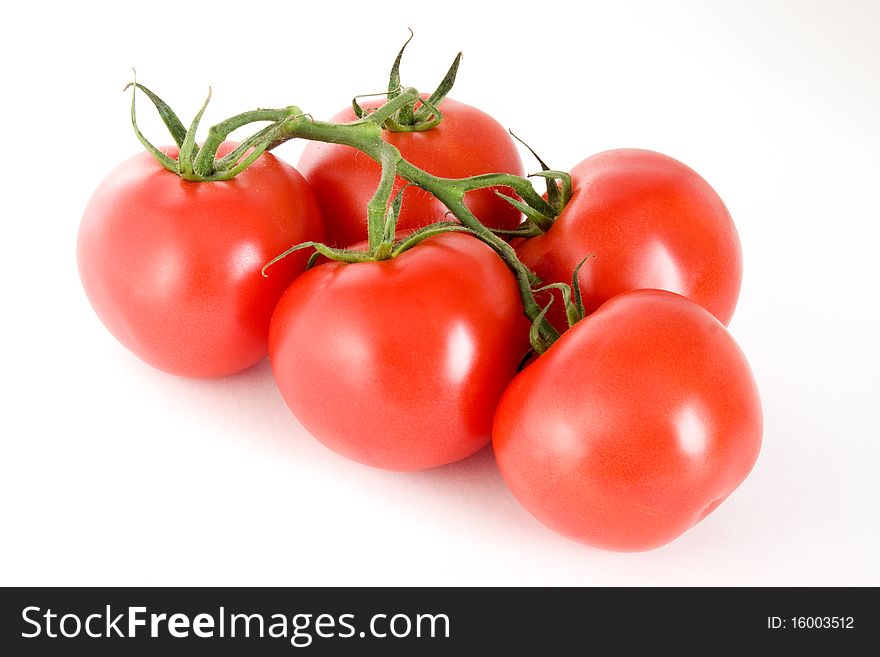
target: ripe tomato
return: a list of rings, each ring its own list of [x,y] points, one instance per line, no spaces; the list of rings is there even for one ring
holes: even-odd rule
[[[500,400],[493,428],[493,445],[502,476],[521,503],[543,523],[564,535],[594,546],[623,551],[646,550],[669,542],[706,516],[742,482],[755,462],[761,444],[762,420],[758,391],[743,354],[720,322],[698,305],[670,292],[644,289],[619,295],[562,335],[560,339],[515,378]]]
[[[515,145],[503,127],[490,116],[475,108],[448,98],[440,104],[443,119],[438,126],[423,132],[383,132],[384,138],[401,152],[402,156],[416,166],[440,177],[460,178],[487,173],[523,174],[522,163]],[[380,166],[368,156],[349,146],[309,141],[297,166],[313,188],[326,221],[329,244],[348,246],[366,239],[366,208],[380,181]],[[405,190],[397,228],[404,232],[448,218],[446,207],[427,191],[411,186]],[[489,227],[514,228],[521,221],[520,213],[488,188],[466,193],[465,202],[478,219]],[[350,107],[334,116],[333,122],[350,122],[357,118]],[[393,194],[407,183],[398,177]],[[381,103],[365,103],[364,108],[376,107]]]
[[[465,234],[447,233],[431,238],[390,260],[351,264],[328,262],[315,267],[294,281],[281,299],[273,317],[270,332],[270,360],[281,394],[300,423],[326,446],[351,459],[380,468],[408,471],[433,467],[459,460],[477,451],[489,441],[495,406],[527,348],[528,324],[524,318],[515,279],[499,257],[487,245]]]
[[[261,276],[262,265],[295,243],[324,237],[319,208],[306,182],[293,168],[267,153],[234,179],[226,182],[186,182],[164,168],[146,151],[122,163],[100,185],[87,206],[80,227],[77,248],[79,272],[88,297],[100,319],[122,344],[153,367],[175,374],[196,377],[222,376],[245,369],[267,356],[270,317],[278,298],[293,278],[305,269],[306,256],[298,253],[270,270],[268,278]],[[235,144],[223,144],[218,155],[228,154]],[[163,150],[176,158],[176,148]]]
[[[738,298],[742,274],[740,241],[726,206],[708,183],[689,167],[667,156],[646,150],[622,149],[600,153],[584,160],[571,171],[573,194],[566,207],[546,234],[514,242],[521,260],[545,282],[570,282],[574,270],[583,257],[594,255],[581,269],[578,277],[587,314],[615,295],[629,290],[654,288],[676,292],[700,304],[726,325],[730,321]],[[561,331],[566,325],[562,303],[556,303],[550,309],[549,318]]]

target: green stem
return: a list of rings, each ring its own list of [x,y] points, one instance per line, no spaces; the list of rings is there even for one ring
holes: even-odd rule
[[[381,148],[379,152],[378,162],[381,166],[381,175],[379,185],[367,205],[368,229],[368,239],[370,252],[377,253],[384,241],[386,231],[385,224],[385,218],[386,212],[396,178],[397,162],[398,158],[391,149]],[[391,254],[386,253],[384,260]]]
[[[289,109],[282,110],[259,110],[244,112],[211,127],[205,140],[194,162],[194,171],[199,175],[206,177],[214,173],[213,169],[218,148],[231,132],[238,128],[260,121],[276,122],[285,119],[289,114]]]
[[[461,223],[488,245],[501,257],[514,274],[519,289],[525,315],[533,322],[538,322],[538,334],[550,344],[559,337],[558,331],[547,321],[541,318],[542,309],[535,299],[532,284],[537,280],[537,276],[521,262],[512,246],[483,225],[465,204],[463,198],[466,185],[459,185],[457,180],[439,179],[402,159],[398,164],[398,174],[431,192],[439,200],[458,218]]]
[[[396,114],[402,108],[419,100],[420,96],[418,92],[415,88],[409,87],[399,92],[401,93],[378,108],[353,123],[355,124],[369,122],[381,124]]]
[[[409,234],[397,244],[392,252],[391,256],[394,257],[406,251],[430,237],[449,232],[466,232],[470,233],[470,230],[458,222],[445,221],[441,221],[416,230]]]
[[[512,189],[533,208],[542,214],[551,216],[555,215],[553,208],[537,193],[528,180],[512,174],[502,173],[491,173],[460,179],[444,179],[450,184],[460,188],[463,192],[492,187],[507,187]]]
[[[463,201],[466,192],[497,186],[511,188],[529,204],[541,212],[553,213],[552,207],[534,190],[529,181],[511,174],[488,174],[461,179],[439,178],[408,162],[395,147],[382,138],[382,123],[396,112],[401,106],[418,98],[418,91],[408,87],[392,100],[361,119],[347,124],[337,124],[315,120],[306,115],[292,116],[287,120],[273,146],[292,138],[348,145],[357,149],[382,165],[382,176],[379,186],[368,207],[368,235],[371,251],[375,251],[382,242],[384,226],[384,214],[396,175],[430,192],[448,208],[465,227],[487,244],[502,258],[515,276],[522,300],[525,315],[533,322],[537,322],[537,331],[544,342],[551,343],[559,336],[558,331],[543,317],[542,310],[535,298],[532,286],[539,278],[519,260],[513,247],[482,224]]]
[[[464,202],[465,195],[475,190],[498,187],[515,192],[523,201],[495,191],[514,206],[525,211],[530,220],[529,230],[551,221],[558,211],[538,194],[529,181],[513,174],[493,173],[458,179],[437,177],[405,160],[398,149],[383,139],[383,130],[394,125],[401,109],[418,103],[421,97],[416,89],[409,87],[399,91],[391,90],[388,102],[351,123],[339,124],[315,120],[295,106],[279,109],[260,109],[239,114],[212,127],[200,149],[196,142],[197,128],[210,99],[210,93],[185,134],[183,126],[164,101],[141,85],[133,82],[135,89],[142,89],[154,104],[181,149],[176,162],[150,144],[138,129],[135,112],[135,94],[132,95],[131,121],[138,138],[163,166],[186,180],[197,181],[228,180],[247,168],[261,153],[294,138],[352,146],[381,165],[381,180],[367,207],[369,249],[365,252],[353,252],[313,243],[300,244],[285,253],[310,246],[328,257],[349,262],[387,259],[436,231],[457,229],[441,222],[399,244],[394,244],[394,223],[402,196],[389,205],[397,176],[431,193],[457,217],[463,227],[494,249],[512,271],[517,281],[525,314],[532,322],[533,343],[540,352],[560,335],[544,317],[546,311],[536,301],[532,287],[539,278],[520,261],[511,245],[482,224]],[[455,76],[460,55],[433,96],[421,104],[425,110],[417,129],[428,129],[442,119],[438,106]],[[270,125],[251,136],[223,158],[216,157],[219,146],[233,130],[260,121],[269,121]]]

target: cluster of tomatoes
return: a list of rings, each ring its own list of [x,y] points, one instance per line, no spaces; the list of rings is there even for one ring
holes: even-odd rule
[[[268,355],[280,392],[302,426],[334,451],[370,466],[406,471],[435,467],[468,457],[491,441],[503,478],[524,506],[549,527],[585,543],[615,550],[645,550],[673,540],[715,508],[748,475],[760,448],[762,422],[758,392],[744,357],[726,329],[739,295],[742,256],[736,231],[722,200],[696,172],[668,156],[641,150],[615,150],[589,157],[570,171],[571,192],[552,223],[508,241],[521,263],[535,274],[535,293],[560,337],[539,356],[530,350],[530,330],[516,278],[496,247],[464,231],[440,232],[391,257],[310,262],[307,248],[294,252],[261,273],[265,264],[294,244],[323,243],[350,254],[365,249],[367,208],[380,182],[380,165],[353,146],[327,141],[309,142],[296,169],[266,152],[230,180],[187,181],[161,162],[195,146],[172,124],[177,146],[135,156],[117,167],[95,192],[82,219],[77,250],[82,284],[99,318],[122,344],[150,365],[183,377],[222,377],[250,367]],[[447,98],[438,105],[443,118],[429,130],[382,130],[382,136],[405,161],[439,179],[458,179],[490,173],[524,174],[518,151],[507,132],[486,113]],[[396,180],[402,202],[395,212],[397,244],[420,227],[449,220],[449,209],[423,187]],[[521,227],[521,211],[489,188],[467,192],[463,201],[482,224],[503,234]],[[553,283],[572,284],[585,317],[572,325]],[[224,141],[216,152],[216,162],[235,153],[237,144]],[[351,110],[333,118],[338,125],[359,120]]]

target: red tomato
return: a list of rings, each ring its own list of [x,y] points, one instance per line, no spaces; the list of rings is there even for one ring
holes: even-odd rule
[[[423,132],[383,132],[384,138],[398,149],[409,162],[439,177],[459,178],[488,173],[523,174],[522,164],[515,145],[504,128],[488,115],[477,109],[447,98],[439,105],[443,116],[439,126]],[[366,208],[380,181],[380,166],[366,155],[349,146],[311,141],[306,146],[297,166],[313,188],[326,221],[329,244],[348,246],[367,239]],[[427,191],[411,186],[404,192],[403,207],[398,219],[397,229],[406,232],[437,221],[448,220],[447,208]],[[466,193],[465,202],[478,219],[489,227],[514,228],[521,221],[520,213],[489,189]],[[357,119],[350,107],[334,116],[333,122],[349,122]],[[407,183],[398,177],[394,193]],[[376,107],[381,103],[365,103],[363,107]]]
[[[743,354],[722,324],[704,309],[683,297],[665,291],[645,290],[620,294],[561,336],[559,340],[515,378],[500,400],[493,428],[493,444],[501,473],[519,501],[543,523],[560,533],[590,545],[621,551],[646,550],[668,543],[710,513],[744,480],[755,462],[761,444],[762,416],[757,388]]]
[[[281,394],[301,424],[326,446],[351,459],[379,468],[408,471],[433,467],[459,460],[477,451],[489,441],[495,406],[527,348],[528,325],[523,315],[518,290],[511,272],[490,248],[473,237],[458,233],[448,233],[431,238],[390,260],[352,264],[329,262],[315,267],[297,279],[283,295],[274,314],[270,332],[270,360]]]
[[[122,344],[153,367],[175,374],[196,377],[222,376],[246,369],[266,356],[271,313],[284,288],[304,269],[307,256],[300,253],[270,268],[267,279],[260,274],[264,263],[300,241],[323,239],[319,208],[305,180],[293,168],[267,153],[234,179],[226,182],[186,182],[164,168],[146,151],[122,163],[101,183],[85,210],[79,232],[77,253],[80,276],[88,297],[100,319]],[[223,144],[218,155],[228,154],[235,144]],[[163,149],[176,158],[176,149]]]
[[[602,152],[581,162],[571,171],[573,194],[566,208],[544,235],[514,242],[521,260],[546,282],[570,282],[574,270],[583,257],[593,255],[580,270],[579,281],[587,314],[618,293],[636,289],[662,289],[676,292],[700,304],[726,325],[730,321],[738,298],[742,274],[740,241],[726,206],[708,183],[689,167],[667,156],[646,150],[624,149]],[[562,303],[554,303],[548,315],[560,331],[566,326]]]

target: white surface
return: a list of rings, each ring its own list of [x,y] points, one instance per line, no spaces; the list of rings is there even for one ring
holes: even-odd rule
[[[3,401],[0,469],[0,584],[309,584],[880,585],[877,476],[880,448],[878,280],[880,157],[880,3],[829,2],[517,3],[449,2],[383,11],[378,3],[256,3],[243,16],[223,3],[149,3],[136,10],[121,2],[100,10],[77,4],[12,3],[0,47],[4,84],[3,119]],[[277,393],[267,364],[223,381],[193,381],[170,377],[143,365],[116,343],[95,318],[80,288],[73,251],[79,217],[92,190],[117,162],[140,149],[127,124],[129,68],[190,118],[210,83],[215,91],[207,122],[256,106],[298,105],[318,116],[329,116],[357,93],[379,91],[408,25],[417,31],[403,69],[404,81],[424,89],[436,83],[459,48],[466,53],[454,97],[485,109],[530,142],[554,167],[565,168],[606,147],[635,146],[664,151],[696,168],[724,197],[740,229],[745,258],[744,287],[731,329],[750,359],[763,395],[766,427],[763,451],[751,476],[716,512],[677,541],[652,553],[614,554],[583,547],[555,535],[532,519],[504,488],[488,450],[456,465],[410,476],[371,470],[330,453],[298,427]],[[295,163],[299,146],[287,144],[278,153]],[[149,135],[162,135],[142,110]]]

